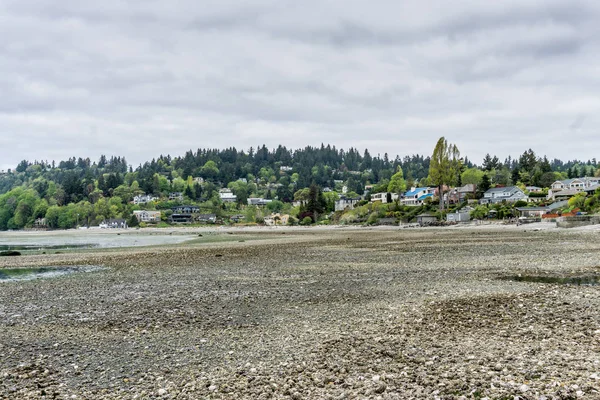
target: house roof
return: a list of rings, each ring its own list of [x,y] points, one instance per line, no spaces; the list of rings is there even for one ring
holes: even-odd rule
[[[558,209],[564,207],[568,205],[568,201],[566,200],[562,201],[559,201],[552,204],[548,206],[549,210],[553,210]]]
[[[509,192],[512,192],[516,190],[522,191],[521,190],[521,189],[516,186],[510,186],[508,187],[501,187],[491,188],[486,191],[486,193]]]
[[[463,186],[456,189],[460,192],[475,192],[476,186],[475,184],[467,184]]]
[[[578,190],[574,189],[566,189],[557,192],[553,195],[556,197],[571,196],[577,195],[575,194],[580,193]]]
[[[361,199],[360,197],[352,198],[344,196],[340,196],[340,198],[335,202],[340,201],[360,201]]]
[[[419,188],[415,188],[414,190],[409,191],[405,193],[405,196],[413,196],[419,193],[428,189],[427,187],[423,187]]]
[[[426,199],[430,197],[433,197],[433,194],[429,193],[431,194],[426,194],[419,197],[417,200],[420,200],[418,201]]]
[[[517,207],[515,208],[519,211],[548,211],[550,210],[549,207]]]

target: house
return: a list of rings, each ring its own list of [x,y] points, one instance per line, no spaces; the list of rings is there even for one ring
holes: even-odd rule
[[[489,189],[484,193],[484,197],[478,202],[481,204],[494,204],[504,202],[510,202],[508,203],[519,201],[519,200],[528,201],[528,197],[519,187],[515,186],[510,186],[508,187],[498,187]]]
[[[170,192],[169,195],[168,199],[171,201],[175,200],[182,201],[183,201],[183,193],[181,192]]]
[[[592,186],[600,184],[600,177],[583,177],[581,178],[574,178],[560,181],[556,181],[551,185],[551,189],[555,191],[569,189],[573,189],[581,191]]]
[[[420,226],[424,226],[429,225],[438,221],[438,218],[434,215],[426,213],[417,216],[417,222]]]
[[[475,184],[467,184],[463,186],[458,188],[457,187],[458,197],[458,202],[463,202],[475,197],[477,189],[477,185]]]
[[[247,199],[248,205],[250,205],[263,206],[271,202],[272,202],[272,200],[261,198],[249,198]]]
[[[583,190],[585,192],[589,195],[591,195],[595,194],[596,190],[599,189],[600,189],[600,184],[594,184],[588,187]]]
[[[540,193],[544,190],[542,188],[535,186],[526,186],[525,190],[531,193]]]
[[[180,206],[176,206],[171,208],[172,212],[174,213],[181,214],[185,214],[198,213],[200,210],[198,206],[190,205],[182,205]]]
[[[145,204],[154,201],[158,200],[157,199],[156,197],[149,195],[138,195],[133,198],[133,204],[137,205],[141,204]]]
[[[201,223],[208,224],[208,223],[213,224],[217,222],[217,219],[216,214],[201,214],[196,217],[196,220]]]
[[[204,179],[201,177],[194,177],[193,180],[194,183],[202,184],[204,183]]]
[[[335,211],[343,211],[347,209],[348,209],[352,210],[361,199],[360,197],[354,198],[348,198],[344,196],[341,196],[335,203]]]
[[[397,201],[399,199],[399,195],[396,193],[389,193],[383,192],[381,193],[376,193],[371,195],[371,202],[379,201],[384,204],[389,202],[388,201],[388,193],[390,196],[391,202]]]
[[[303,205],[307,204],[308,201],[306,200],[296,200],[292,202],[293,207],[299,207]]]
[[[551,189],[557,191],[555,190],[575,189],[575,190],[579,189],[583,189],[585,186],[585,182],[583,179],[577,178],[571,178],[573,179],[569,179],[560,181],[556,181],[551,185]]]
[[[600,187],[600,177],[585,177],[583,178],[576,178],[559,181],[555,181],[548,192],[547,199],[552,200],[561,200],[569,198],[580,192],[585,192],[592,195],[596,189]]]
[[[402,204],[412,206],[417,206],[422,205],[425,200],[429,198],[433,198],[435,188],[424,187],[418,188],[413,187],[410,191],[406,192],[403,199],[401,200]]]
[[[245,220],[245,216],[242,214],[238,214],[230,217],[230,221],[234,223],[238,223],[243,221]]]
[[[48,228],[47,219],[45,218],[37,218],[34,223],[34,227],[37,229],[43,229]]]
[[[287,172],[289,172],[293,170],[293,167],[287,166],[280,166],[280,171]]]
[[[454,213],[450,213],[446,215],[446,220],[449,222],[457,222],[455,223],[464,222],[469,222],[470,220],[470,208],[466,208],[464,209],[455,211]]]
[[[444,193],[444,201],[448,204],[456,204],[460,202],[459,199],[459,195],[458,190],[457,188],[453,188],[448,191],[449,192]],[[437,189],[436,192],[437,194]]]
[[[133,213],[136,218],[139,222],[160,222],[161,220],[161,213],[160,211],[138,210],[134,210]]]
[[[237,196],[233,194],[231,190],[229,189],[220,189],[219,194],[221,201],[226,203],[228,202],[233,203],[237,201]]]
[[[574,189],[567,189],[555,191],[551,189],[548,194],[547,198],[556,201],[567,200],[570,198],[583,191],[584,190]]]
[[[128,227],[127,222],[123,219],[106,219],[101,222],[99,226],[104,229],[107,228],[122,228],[124,229]]]
[[[174,213],[168,218],[168,222],[173,223],[191,223],[193,222],[193,218],[192,214],[188,214]]]
[[[444,194],[444,200],[449,204],[456,204],[464,202],[469,200],[475,198],[477,185],[473,184],[467,184],[461,187],[451,188],[448,192]],[[437,195],[437,188],[434,194]]]
[[[264,221],[265,225],[270,226],[283,225],[287,225],[289,220],[289,215],[286,214],[282,215],[278,213],[275,213],[268,216],[264,217]]]
[[[528,218],[538,218],[542,217],[542,215],[546,214],[550,211],[550,207],[517,207],[516,209],[519,213],[521,217]]]

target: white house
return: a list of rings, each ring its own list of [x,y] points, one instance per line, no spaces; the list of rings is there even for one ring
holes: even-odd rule
[[[168,199],[171,200],[176,200],[183,201],[183,193],[181,192],[172,192],[171,194],[170,192]]]
[[[107,228],[120,228],[125,229],[128,227],[127,222],[123,219],[106,219],[101,222],[99,226],[104,229]]]
[[[556,192],[558,190],[573,189],[581,191],[592,186],[600,184],[600,177],[584,177],[582,178],[574,178],[560,181],[556,181],[551,185],[551,189]]]
[[[135,205],[144,204],[157,200],[157,198],[150,195],[138,195],[133,198],[133,202]]]
[[[383,193],[376,193],[371,195],[371,202],[379,201],[384,204],[388,202],[387,194],[389,194],[385,192],[381,192]],[[396,201],[399,199],[399,195],[396,193],[390,193],[391,199],[392,202]]]
[[[223,188],[225,189],[220,189],[219,194],[221,201],[226,203],[227,202],[233,203],[237,201],[237,196],[233,194],[231,190],[229,189]]]
[[[272,202],[272,200],[261,198],[249,198],[247,199],[248,205],[252,205],[263,206],[271,202]]]
[[[361,199],[360,197],[354,198],[346,198],[345,196],[341,196],[335,203],[335,211],[343,211],[346,209],[353,209],[356,205]]]
[[[559,181],[555,181],[548,192],[547,199],[553,200],[571,197],[580,192],[584,192],[593,193],[600,183],[600,177],[584,177],[582,178],[576,178]]]
[[[454,213],[450,213],[446,215],[446,218],[448,222],[455,222],[457,223],[462,222],[466,222],[470,221],[470,209],[465,208],[465,209],[455,211]]]
[[[161,213],[160,211],[138,210],[134,210],[133,213],[139,222],[160,222],[161,220]]]

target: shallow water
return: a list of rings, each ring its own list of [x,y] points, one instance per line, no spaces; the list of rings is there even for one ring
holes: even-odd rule
[[[105,269],[105,267],[95,266],[80,266],[58,267],[52,267],[47,267],[21,268],[0,269],[0,282],[11,282],[38,279],[52,278],[75,273],[92,272]]]
[[[194,235],[169,235],[168,232],[159,234],[113,233],[104,233],[100,234],[83,230],[69,232],[50,232],[42,234],[29,235],[25,234],[13,235],[9,235],[3,236],[0,232],[0,251],[9,250],[18,250],[27,252],[69,250],[96,248],[109,248],[154,246],[168,244],[178,244],[198,237]]]
[[[49,245],[37,244],[39,245],[31,244],[0,244],[0,251],[15,250],[55,250],[70,249],[89,248],[98,247],[98,245],[92,244],[71,244],[53,245]]]

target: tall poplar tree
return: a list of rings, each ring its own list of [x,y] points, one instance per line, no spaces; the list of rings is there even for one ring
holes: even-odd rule
[[[430,182],[438,187],[438,193],[440,201],[440,210],[444,210],[444,202],[443,198],[444,192],[444,185],[451,185],[456,184],[462,163],[460,157],[460,153],[456,145],[448,143],[443,136],[438,141],[435,147],[430,161],[429,174],[429,178]]]

